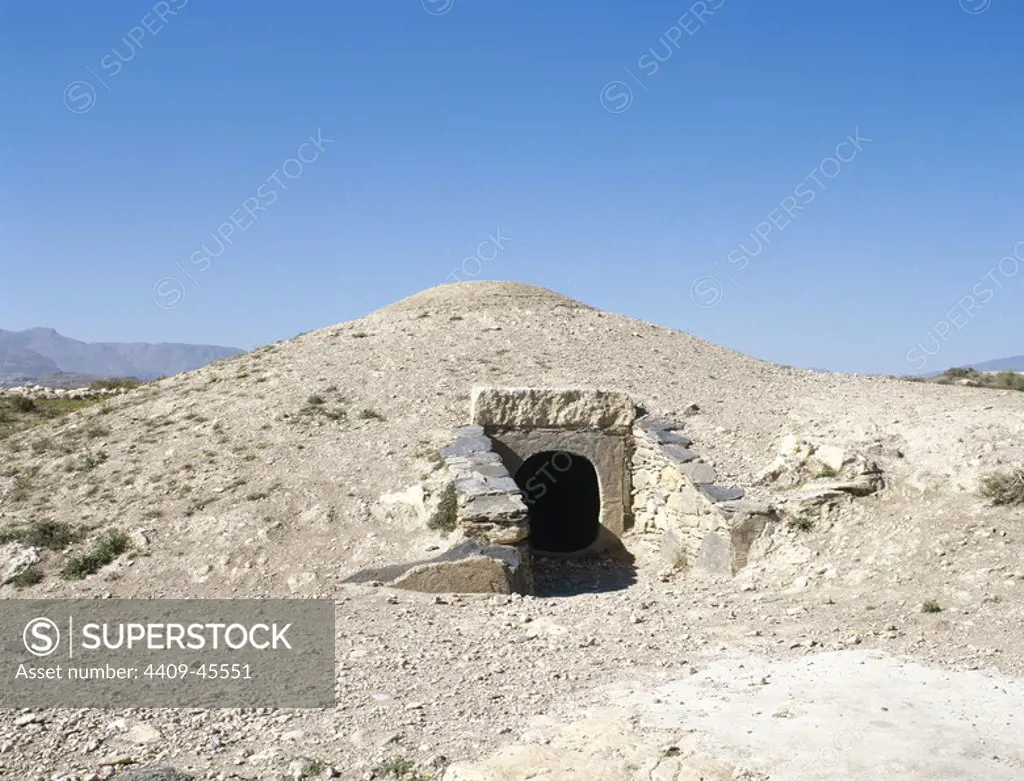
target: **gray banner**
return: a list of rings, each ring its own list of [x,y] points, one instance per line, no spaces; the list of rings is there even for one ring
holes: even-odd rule
[[[335,606],[332,600],[0,600],[0,708],[80,707],[278,707],[314,708],[335,706]]]

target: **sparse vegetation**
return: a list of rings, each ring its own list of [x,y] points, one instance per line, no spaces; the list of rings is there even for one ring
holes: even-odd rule
[[[34,521],[27,524],[6,526],[0,529],[0,544],[12,542],[17,542],[33,547],[56,551],[64,550],[77,539],[77,532],[64,522],[48,521]]]
[[[96,380],[89,385],[89,390],[131,390],[140,387],[146,383],[142,380],[131,377],[118,377],[114,378],[107,378]]]
[[[981,490],[981,495],[991,500],[996,505],[1024,505],[1024,468],[1017,468],[1012,471],[993,473],[986,476],[982,479]]]
[[[456,528],[458,520],[457,516],[458,506],[457,494],[454,483],[448,482],[442,492],[437,509],[428,522],[428,528],[450,532]]]
[[[313,394],[308,397],[306,402],[308,406],[323,406],[326,402],[325,398],[319,394]]]
[[[44,579],[44,572],[36,563],[28,567],[8,582],[17,589],[20,589],[36,585]]]
[[[381,413],[375,410],[367,408],[365,408],[360,411],[358,418],[365,420],[371,420],[385,421],[386,417]]]
[[[69,557],[62,572],[65,578],[71,580],[79,580],[98,571],[103,567],[111,563],[129,548],[130,540],[124,532],[119,530],[111,530],[98,538],[91,549],[87,552]]]
[[[81,399],[33,399],[17,395],[0,395],[0,440],[7,439],[12,435],[44,421],[55,419],[88,406],[101,402],[100,398]]]
[[[925,378],[904,378],[919,381],[928,381],[947,385],[956,383],[976,387],[1020,391],[1024,391],[1024,373],[1011,371],[991,372],[983,372],[972,368],[956,367],[948,369],[940,375],[931,379]]]
[[[926,600],[922,605],[921,612],[923,613],[930,614],[942,612],[941,606],[935,600]]]
[[[395,756],[382,761],[372,769],[371,774],[374,779],[387,779],[391,781],[430,781],[429,775],[417,770],[415,763],[401,756]]]
[[[311,760],[305,769],[305,775],[308,777],[317,777],[323,774],[327,767],[323,761],[316,759],[318,760]]]
[[[786,525],[792,530],[800,532],[808,532],[812,531],[815,525],[813,519],[803,516],[790,518]]]
[[[12,405],[15,411],[22,413],[28,413],[35,412],[37,408],[35,401],[31,398],[23,396],[14,396],[12,400]]]
[[[72,459],[66,462],[64,466],[65,471],[70,472],[86,472],[94,469],[108,460],[108,455],[105,451],[101,450],[94,453],[88,452],[81,455],[76,459]]]
[[[201,511],[217,500],[213,497],[204,497],[206,498],[196,499],[189,503],[184,512],[185,517],[191,517],[196,513]]]
[[[833,478],[839,475],[838,471],[829,465],[822,465],[822,466],[817,475],[818,478]]]

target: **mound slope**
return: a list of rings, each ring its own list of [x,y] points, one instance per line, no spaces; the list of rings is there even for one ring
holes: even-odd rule
[[[825,650],[874,649],[946,667],[1021,673],[1020,547],[1024,533],[1018,507],[993,508],[975,494],[980,476],[1024,458],[1024,394],[802,371],[760,362],[678,331],[593,309],[541,288],[490,281],[438,287],[368,315],[155,383],[0,443],[0,528],[55,520],[82,534],[67,551],[44,553],[45,579],[22,590],[0,586],[0,596],[330,596],[336,600],[339,707],[325,712],[267,714],[208,711],[182,718],[160,711],[124,713],[52,711],[26,729],[11,715],[0,718],[1,770],[23,777],[78,768],[84,777],[111,756],[178,765],[204,777],[281,778],[295,757],[316,757],[363,775],[388,756],[403,755],[423,768],[479,757],[513,741],[543,742],[545,733],[525,726],[532,717],[567,718],[603,699],[602,687],[619,680],[650,689],[693,674],[728,649],[781,661]],[[686,419],[686,433],[723,478],[770,502],[773,486],[754,484],[786,434],[869,453],[885,472],[886,488],[825,525],[777,530],[733,581],[661,575],[642,534],[626,540],[641,565],[635,586],[602,594],[593,570],[572,569],[584,587],[568,598],[441,598],[342,583],[355,571],[426,558],[447,542],[402,507],[401,497],[437,464],[432,456],[467,419],[472,385],[595,386],[623,390],[656,414]],[[132,551],[79,581],[59,576],[68,552],[80,551],[112,526],[129,532]],[[966,738],[988,757],[1014,729],[1012,712],[998,712]],[[164,736],[150,744],[125,743],[138,722]],[[989,769],[1010,774],[1024,766],[1021,756],[999,756]],[[648,734],[656,765],[669,735]],[[214,736],[230,735],[230,750],[210,750]],[[700,727],[681,711],[677,731]],[[796,698],[786,717],[806,716]],[[922,613],[925,600],[934,600],[940,612]],[[914,778],[939,777],[926,766]],[[601,747],[580,743],[585,756]]]
[[[116,583],[40,584],[41,589],[99,589],[136,594],[327,593],[344,573],[428,549],[437,539],[413,519],[371,512],[380,495],[403,490],[432,468],[431,453],[446,443],[452,427],[466,422],[471,385],[588,385],[624,390],[653,411],[672,416],[695,402],[701,413],[688,419],[691,434],[725,479],[748,487],[772,457],[780,437],[793,433],[870,447],[891,474],[891,497],[956,498],[968,501],[981,473],[1021,458],[1024,395],[803,371],[764,363],[665,327],[599,311],[548,290],[516,283],[474,282],[436,287],[356,320],[304,335],[167,380],[8,441],[2,452],[3,521],[21,523],[46,518],[96,530],[114,524],[140,533],[152,555],[145,568],[124,567]]]

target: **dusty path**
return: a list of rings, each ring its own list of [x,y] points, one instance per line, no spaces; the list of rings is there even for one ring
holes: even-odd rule
[[[565,781],[607,779],[671,781],[695,778],[698,771],[704,779],[769,778],[773,781],[841,781],[888,778],[904,781],[1007,781],[1024,778],[1024,680],[973,672],[949,672],[876,652],[838,650],[781,662],[746,654],[732,654],[687,677],[655,687],[627,683],[609,689],[610,706],[591,710],[565,726],[542,718],[526,731],[527,739],[483,761],[450,767],[445,781]]]

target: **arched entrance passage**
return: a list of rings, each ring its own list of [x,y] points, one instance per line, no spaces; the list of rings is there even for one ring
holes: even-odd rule
[[[585,549],[597,540],[600,530],[600,488],[596,470],[589,460],[577,454],[564,451],[543,451],[533,455],[524,461],[513,478],[523,492],[530,516],[530,544],[539,552],[570,553]]]

